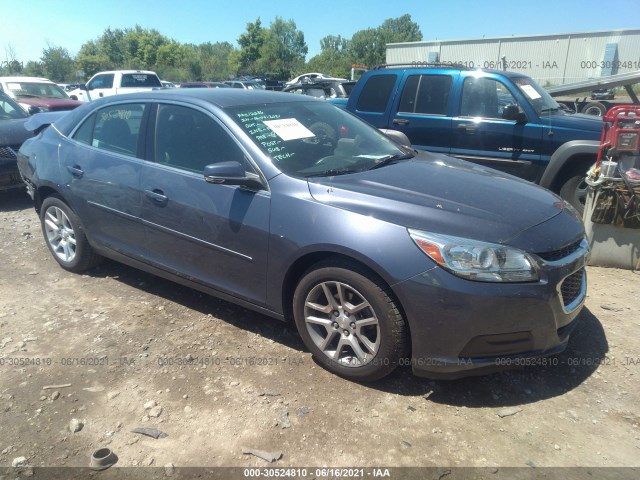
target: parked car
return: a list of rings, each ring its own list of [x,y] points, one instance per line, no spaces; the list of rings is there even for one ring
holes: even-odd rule
[[[417,375],[452,378],[563,351],[586,296],[585,258],[587,251],[582,220],[569,205],[548,190],[491,169],[446,156],[406,148],[353,115],[325,101],[278,92],[213,89],[173,89],[106,98],[82,106],[21,146],[18,163],[40,217],[46,244],[60,266],[75,273],[90,269],[103,255],[283,320],[293,319],[305,344],[322,366],[351,380],[366,381],[383,377],[400,364],[411,365]]]
[[[26,77],[18,76],[16,77],[0,77],[0,90],[15,100],[28,113],[71,110],[81,105],[82,103],[72,99],[56,84],[45,78],[35,77]]]
[[[186,82],[180,84],[180,88],[231,88],[230,86],[222,82]]]
[[[16,159],[16,155],[22,143],[33,134],[24,127],[25,122],[30,118],[23,108],[5,94],[0,91],[0,191],[8,190],[18,188],[24,188],[24,184],[21,179],[19,173]]]
[[[298,76],[285,83],[285,85],[292,85],[300,83],[314,82],[318,80],[329,80],[346,81],[346,79],[342,78],[333,77],[322,73],[314,72],[306,73]]]
[[[282,90],[285,92],[307,95],[319,98],[348,98],[349,95],[355,84],[355,82],[349,81],[327,80],[320,80],[315,82],[305,83],[299,83],[287,86]]]
[[[162,80],[161,79],[161,83],[162,87],[167,88],[177,88],[178,86],[178,85],[173,83],[173,82]]]
[[[234,80],[224,81],[224,83],[233,88],[253,90],[264,90],[266,89],[265,85],[259,82],[255,81],[246,81]]]
[[[594,100],[611,100],[615,99],[615,95],[614,90],[610,89],[606,89],[602,88],[604,89],[596,89],[591,92],[591,99]]]

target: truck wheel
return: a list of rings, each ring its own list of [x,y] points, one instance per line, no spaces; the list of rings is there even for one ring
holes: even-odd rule
[[[582,215],[584,210],[587,194],[587,185],[585,181],[585,174],[580,174],[568,178],[559,191],[560,196],[573,206],[577,210],[580,215]]]
[[[582,108],[581,113],[597,116],[603,116],[606,114],[607,110],[606,106],[600,102],[590,102]]]

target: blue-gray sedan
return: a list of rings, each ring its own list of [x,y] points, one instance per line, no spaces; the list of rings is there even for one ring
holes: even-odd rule
[[[417,375],[453,378],[563,351],[586,296],[585,258],[587,251],[581,220],[567,204],[547,190],[499,172],[449,157],[411,150],[328,102],[277,92],[232,90],[180,89],[114,96],[91,102],[65,115],[19,150],[19,169],[39,213],[45,240],[55,260],[65,269],[78,273],[94,266],[101,257],[108,257],[284,320],[293,319],[306,346],[324,367],[351,380],[369,381],[383,377],[400,364],[410,364]]]

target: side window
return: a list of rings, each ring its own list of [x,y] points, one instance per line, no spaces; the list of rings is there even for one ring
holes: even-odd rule
[[[502,112],[505,106],[511,104],[516,104],[516,100],[504,85],[495,79],[467,77],[464,81],[461,102],[461,116],[465,116],[491,118],[502,118]]]
[[[438,115],[446,115],[447,111],[447,105],[452,83],[452,78],[448,75],[412,75],[408,77],[402,93],[399,108],[399,112],[410,113],[416,113]]]
[[[88,89],[111,88],[113,87],[114,74],[103,74],[97,76],[90,81],[87,86]]]
[[[383,113],[386,109],[387,104],[391,95],[392,90],[398,75],[385,74],[371,76],[368,80],[360,94],[356,108],[357,110],[367,112],[376,112]]]
[[[75,140],[92,146],[101,149],[132,156],[136,156],[138,142],[144,109],[144,104],[124,104],[110,106],[102,109],[90,116],[72,136]]]
[[[169,165],[193,172],[202,173],[206,165],[226,161],[237,161],[247,168],[243,152],[222,126],[212,118],[197,110],[186,107],[171,105],[160,105],[158,109],[156,129],[155,148],[155,159],[157,163]]]
[[[88,145],[92,144],[93,133],[96,115],[97,114],[93,114],[85,120],[81,126],[77,129],[72,138],[77,141]]]

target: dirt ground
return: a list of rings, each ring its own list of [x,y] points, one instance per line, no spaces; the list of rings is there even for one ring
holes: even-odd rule
[[[292,326],[113,262],[106,262],[85,275],[74,275],[59,268],[45,247],[37,217],[26,194],[0,195],[0,466],[9,467],[20,456],[31,466],[87,466],[93,450],[106,446],[118,454],[118,466],[234,466],[238,467],[291,466],[490,467],[619,467],[640,466],[640,275],[629,271],[589,267],[589,294],[580,324],[556,364],[448,382],[414,378],[407,367],[399,369],[388,378],[373,385],[358,385],[336,377],[315,364]],[[283,453],[273,465],[242,452],[243,447]],[[168,434],[157,439],[130,432],[137,427],[154,428]]]

